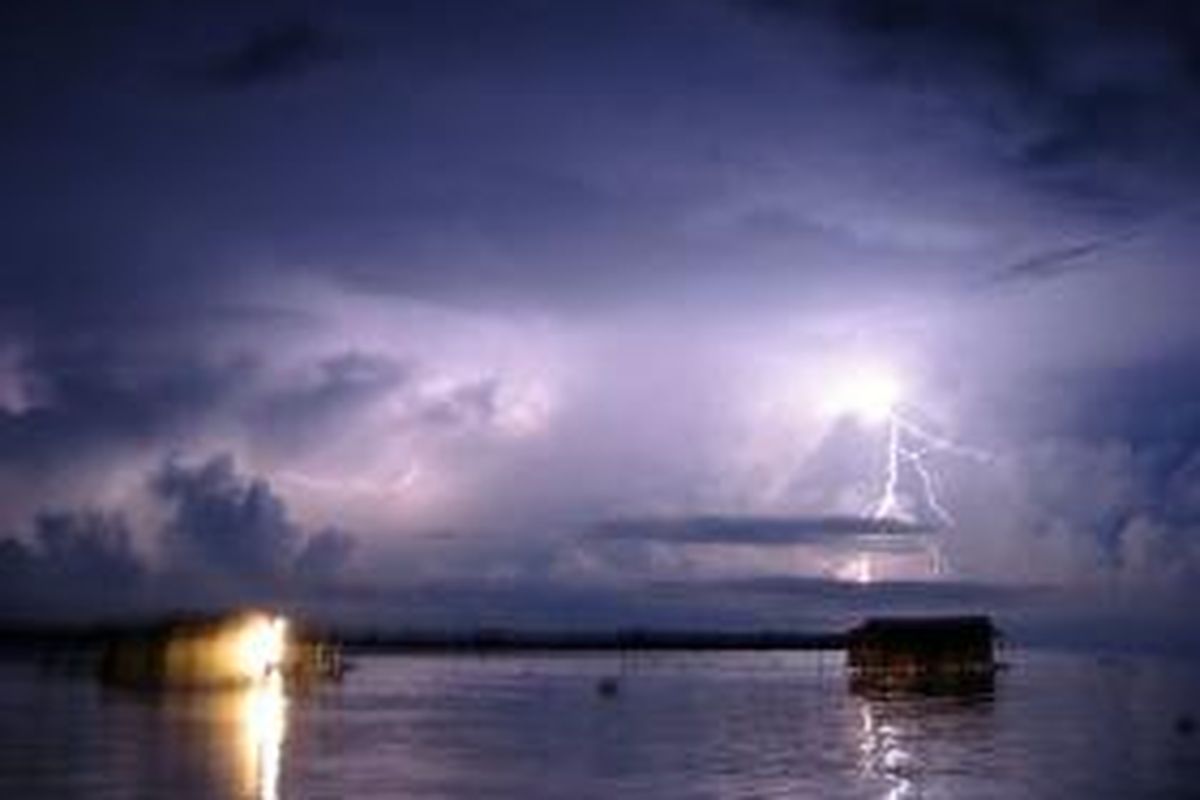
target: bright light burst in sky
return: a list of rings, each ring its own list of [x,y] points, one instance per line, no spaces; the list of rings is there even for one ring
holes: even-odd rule
[[[877,361],[855,365],[831,382],[824,404],[826,411],[836,417],[849,417],[870,428],[883,426],[884,448],[883,474],[878,478],[879,491],[866,511],[872,518],[917,521],[923,516],[931,516],[940,527],[954,527],[955,520],[940,496],[934,467],[930,462],[932,456],[946,454],[986,461],[990,456],[985,452],[965,446],[918,423],[906,411],[912,405],[905,402],[905,383],[893,367]],[[854,579],[865,583],[871,580],[871,560],[868,553],[861,553],[855,561]],[[918,485],[917,498],[906,497],[901,487],[905,472],[910,472]],[[938,543],[931,543],[931,554],[934,573],[941,573],[943,560]]]
[[[877,424],[891,419],[901,398],[901,384],[890,368],[879,365],[871,364],[860,366],[848,372],[832,386],[827,402],[829,410],[836,415],[850,415],[867,424]]]

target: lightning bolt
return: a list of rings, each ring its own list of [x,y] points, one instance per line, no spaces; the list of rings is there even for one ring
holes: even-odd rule
[[[928,506],[934,514],[944,525],[953,527],[956,523],[953,517],[941,502],[938,496],[933,475],[924,462],[923,457],[924,453],[905,451],[904,455],[907,461],[918,475],[921,481],[925,499]]]
[[[993,455],[985,450],[968,446],[933,432],[911,420],[893,412],[890,419],[905,432],[909,434],[915,439],[927,444],[927,451],[940,451],[970,459],[983,463],[990,463],[993,459]]]
[[[895,415],[889,415],[887,422],[888,428],[884,483],[880,498],[876,503],[870,515],[878,519],[896,516],[900,509],[897,491],[899,478],[901,453],[903,452],[900,440],[901,429]]]
[[[887,430],[884,473],[881,491],[870,512],[872,518],[881,519],[901,516],[905,513],[900,499],[899,484],[903,467],[911,468],[920,483],[924,507],[945,527],[955,527],[956,521],[940,497],[935,473],[928,461],[930,456],[940,453],[987,463],[992,460],[991,454],[983,450],[965,445],[930,430],[892,410],[886,417]],[[944,560],[939,543],[931,540],[929,550],[932,568],[936,575],[941,575],[944,568]],[[864,580],[869,580],[870,562],[865,560],[860,567]]]

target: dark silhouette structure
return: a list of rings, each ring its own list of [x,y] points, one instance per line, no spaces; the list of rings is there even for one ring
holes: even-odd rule
[[[858,690],[907,690],[936,693],[952,693],[991,690],[997,665],[994,655],[999,632],[987,616],[958,617],[888,618],[870,619],[850,631],[848,638],[848,662],[852,688]]]

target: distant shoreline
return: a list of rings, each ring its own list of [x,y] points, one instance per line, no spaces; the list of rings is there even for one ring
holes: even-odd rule
[[[772,631],[752,632],[731,632],[664,630],[620,630],[616,631],[571,633],[516,631],[481,631],[455,634],[412,632],[349,635],[339,639],[348,653],[469,653],[623,651],[720,651],[845,650],[847,637],[840,633],[805,633]]]
[[[349,654],[464,653],[627,651],[769,651],[794,650],[813,651],[846,649],[846,633],[822,633],[769,630],[744,632],[658,629],[626,629],[572,632],[506,629],[444,630],[412,629],[329,629],[321,631],[321,637],[338,644]],[[85,625],[18,625],[0,626],[0,649],[68,649],[100,646],[115,639],[151,636],[164,627],[162,622],[148,623]]]

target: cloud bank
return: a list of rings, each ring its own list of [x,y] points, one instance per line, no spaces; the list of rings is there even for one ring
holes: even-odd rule
[[[290,595],[314,590],[334,580],[353,553],[354,539],[342,531],[327,529],[310,533],[291,521],[285,505],[265,480],[240,475],[230,455],[221,455],[193,464],[168,459],[150,478],[147,495],[165,511],[165,520],[150,540],[137,534],[123,512],[93,510],[46,512],[36,518],[31,544],[22,537],[7,537],[0,542],[4,555],[4,587],[0,595],[0,612],[8,622],[47,617],[90,620],[222,607],[252,599],[285,602]]]
[[[488,611],[593,621],[815,619],[818,595],[864,597],[838,583],[867,544],[936,540],[950,584],[1023,588],[1068,625],[1109,597],[1113,615],[1169,623],[1198,568],[1194,462],[1199,449],[1195,248],[1197,13],[1179,2],[727,1],[344,3],[298,18],[268,4],[161,9],[27,8],[0,11],[0,175],[9,191],[0,224],[0,524],[17,578],[26,611],[89,607],[93,585],[165,586],[160,577],[179,569],[211,596],[237,597],[313,580],[340,583],[330,614],[421,612],[468,625]],[[899,478],[900,514],[914,529],[862,530],[885,468],[880,430],[823,412],[830,385],[860,362],[885,362],[903,377],[905,410],[925,426],[993,453],[986,466],[936,452],[927,457],[954,524],[918,534],[934,517],[911,471]],[[815,579],[824,589],[710,593],[716,585],[798,587]],[[935,597],[916,555],[896,570]],[[127,581],[66,579],[93,570]]]

